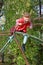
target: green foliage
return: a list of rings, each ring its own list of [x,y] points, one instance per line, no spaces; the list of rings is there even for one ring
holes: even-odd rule
[[[37,6],[38,5],[38,0],[4,0],[5,6],[4,10],[5,10],[5,16],[6,16],[6,25],[5,25],[5,30],[9,30],[13,25],[15,25],[15,22],[17,18],[21,17],[23,12],[27,11],[28,12],[31,14],[31,18],[34,18],[37,17],[37,10],[35,9],[35,6]],[[42,59],[43,56],[41,57],[42,54],[40,54],[40,51],[39,51],[42,47],[39,45],[39,42],[37,40],[33,40],[33,39],[28,39],[27,44],[26,44],[26,52],[25,53],[27,58],[28,58],[28,60],[30,62],[31,65],[38,65],[39,64],[39,65],[42,65],[42,62],[43,62]],[[5,53],[7,57],[7,53],[9,58],[9,55],[13,55],[14,57],[13,61],[17,63],[17,65],[25,65],[25,61],[22,56],[21,53],[15,41],[12,42],[11,44],[8,46],[8,48],[5,50]],[[28,30],[28,34],[31,34],[36,36],[39,37],[39,31],[36,31],[37,30],[43,29],[43,26],[42,27],[36,27],[36,28],[34,28],[33,30],[31,30],[30,29]],[[1,38],[1,41],[0,41],[1,42],[0,49],[4,44],[6,42],[6,40],[8,37],[3,37],[4,38],[0,37]],[[23,37],[22,36],[17,36],[17,37],[21,44],[22,45]],[[33,23],[35,22],[36,23],[40,21],[35,21]],[[10,62],[12,61],[10,60]],[[35,29],[37,29],[35,30]],[[2,41],[4,41],[2,42]],[[6,50],[8,50],[6,51]],[[41,61],[39,62],[39,61]],[[43,22],[42,22],[43,23]],[[40,59],[40,60],[39,60]],[[8,60],[9,61],[9,60]],[[23,61],[24,61],[24,62]],[[41,62],[41,63],[40,63]]]

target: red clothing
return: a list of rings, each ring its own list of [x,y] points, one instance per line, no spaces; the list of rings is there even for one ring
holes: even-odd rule
[[[26,32],[28,26],[30,29],[31,24],[32,25],[31,21],[29,21],[26,23],[25,24],[24,18],[21,18],[16,20],[16,25],[11,28],[11,32],[14,32],[14,30],[19,31]]]

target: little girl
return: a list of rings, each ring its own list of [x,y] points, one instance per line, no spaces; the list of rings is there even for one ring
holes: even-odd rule
[[[27,28],[33,29],[32,28],[32,23],[30,17],[30,13],[29,15],[26,11],[23,15],[23,17],[16,20],[16,25],[12,27],[10,31],[11,31],[11,35],[12,34],[15,32],[23,32],[23,36],[24,36],[22,47],[23,51],[25,51],[25,45],[27,41],[28,37],[26,34],[27,30]]]

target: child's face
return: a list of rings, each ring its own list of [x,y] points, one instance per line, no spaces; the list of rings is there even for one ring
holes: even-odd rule
[[[26,22],[29,21],[29,18],[27,17],[23,17]]]

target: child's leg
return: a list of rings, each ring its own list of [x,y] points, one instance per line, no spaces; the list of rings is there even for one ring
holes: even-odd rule
[[[23,43],[22,47],[23,51],[25,51],[25,47],[28,37],[27,35],[24,35]]]
[[[15,31],[15,26],[13,26],[10,30],[11,36]]]

